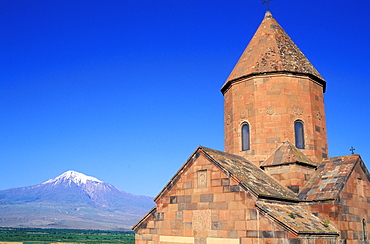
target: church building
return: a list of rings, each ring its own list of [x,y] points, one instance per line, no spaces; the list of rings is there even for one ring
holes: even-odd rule
[[[136,234],[136,244],[183,244],[187,243],[204,244],[261,244],[265,243],[300,244],[368,243],[370,227],[370,175],[360,156],[355,154],[331,158],[328,154],[328,148],[324,106],[325,80],[294,43],[273,17],[271,13],[267,11],[261,24],[221,89],[224,99],[224,152],[200,146],[193,153],[162,190],[154,200],[157,205],[132,228]]]

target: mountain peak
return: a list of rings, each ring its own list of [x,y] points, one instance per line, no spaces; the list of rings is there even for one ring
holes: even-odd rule
[[[114,186],[103,182],[93,177],[71,170],[70,170],[54,178],[37,185],[9,189],[0,191],[0,225],[4,227],[52,228],[87,229],[110,229],[114,230],[123,227],[125,228],[133,225],[146,213],[154,206],[153,198],[133,195],[120,190]]]
[[[44,182],[43,184],[57,184],[63,182],[68,182],[68,184],[72,183],[72,182],[78,185],[86,184],[88,182],[86,181],[99,182],[103,182],[94,177],[88,176],[85,175],[76,171],[70,170],[69,170],[57,177]]]

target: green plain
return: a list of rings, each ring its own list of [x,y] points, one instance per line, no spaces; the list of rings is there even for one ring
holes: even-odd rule
[[[28,228],[0,228],[0,242],[23,242],[23,244],[41,244],[64,243],[119,243],[134,244],[135,237],[133,231],[115,231],[93,230],[60,229],[50,229]]]

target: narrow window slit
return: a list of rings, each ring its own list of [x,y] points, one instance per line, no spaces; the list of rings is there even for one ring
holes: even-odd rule
[[[298,120],[294,122],[295,139],[295,146],[299,149],[303,149],[305,148],[304,133],[304,126],[302,121]]]
[[[245,151],[250,150],[250,133],[249,124],[243,124],[242,127],[242,151]]]

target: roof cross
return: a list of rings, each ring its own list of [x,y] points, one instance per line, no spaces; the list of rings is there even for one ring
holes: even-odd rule
[[[265,0],[261,2],[263,3],[261,4],[266,4],[266,10],[269,11],[270,11],[270,7],[269,2],[273,0]]]
[[[357,149],[353,148],[353,145],[350,150],[352,153],[353,156],[355,150]]]

